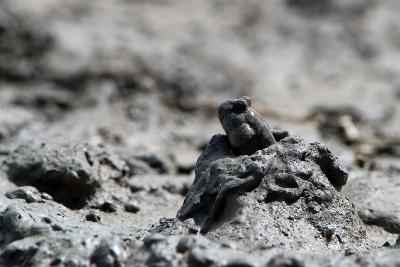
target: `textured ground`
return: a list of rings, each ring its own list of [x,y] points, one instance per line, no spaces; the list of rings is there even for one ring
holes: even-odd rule
[[[54,265],[84,266],[92,263],[101,266],[135,265],[248,266],[323,266],[396,266],[400,252],[396,244],[400,230],[400,62],[400,2],[393,0],[332,0],[240,1],[118,0],[112,1],[4,0],[0,4],[0,241],[1,264]],[[255,109],[263,115],[274,129],[285,129],[309,142],[319,141],[327,145],[350,171],[350,177],[341,194],[354,204],[355,217],[359,212],[368,244],[359,247],[322,249],[318,246],[300,254],[296,249],[262,246],[249,252],[235,244],[235,233],[229,238],[222,236],[202,237],[191,220],[182,223],[174,219],[194,178],[195,162],[213,135],[223,132],[215,111],[222,100],[250,95]],[[301,237],[289,235],[288,239],[300,242]],[[166,237],[158,235],[147,237],[154,232],[167,233]]]

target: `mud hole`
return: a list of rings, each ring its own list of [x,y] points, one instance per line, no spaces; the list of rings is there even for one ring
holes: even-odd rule
[[[85,2],[76,0],[64,1],[5,0],[0,2],[0,265],[11,266],[395,266],[400,264],[400,119],[399,60],[400,36],[398,16],[400,5],[397,1],[358,0],[240,1],[128,1],[124,0]],[[237,99],[249,95],[236,106],[230,102],[218,115],[219,104],[228,99]]]

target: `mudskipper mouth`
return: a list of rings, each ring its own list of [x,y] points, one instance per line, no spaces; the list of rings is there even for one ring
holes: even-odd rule
[[[240,147],[246,146],[245,144],[255,135],[255,131],[251,128],[249,124],[245,123],[244,123],[237,127],[228,134],[230,142],[235,146]]]

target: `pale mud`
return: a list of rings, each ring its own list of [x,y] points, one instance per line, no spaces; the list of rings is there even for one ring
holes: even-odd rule
[[[0,260],[5,266],[212,266],[393,266],[399,264],[400,204],[400,119],[399,2],[368,0],[235,1],[121,0],[113,1],[7,0],[0,3]],[[224,133],[217,116],[217,107],[223,100],[245,96],[252,98],[252,105],[274,129],[290,131],[291,136],[253,155],[241,156],[224,154],[218,178],[221,185],[234,179],[268,174],[269,179],[230,188],[210,183],[203,188],[197,182],[207,176],[214,161],[198,160],[214,135]],[[329,159],[327,165],[343,171],[332,176],[319,161],[314,142],[320,142]],[[278,152],[284,156],[276,156],[279,168],[265,169],[271,157]],[[184,197],[201,200],[194,210]],[[186,216],[176,216],[181,208],[190,211]],[[333,181],[342,176],[340,186]],[[221,216],[212,216],[214,208]]]

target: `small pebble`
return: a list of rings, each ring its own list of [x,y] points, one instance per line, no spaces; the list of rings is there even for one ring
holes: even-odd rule
[[[94,213],[90,213],[86,215],[86,219],[87,221],[98,222],[102,219],[101,218],[98,214]]]
[[[134,193],[145,190],[145,188],[143,186],[134,184],[131,184],[130,187],[131,192]]]
[[[138,204],[134,203],[128,203],[130,204],[125,204],[124,209],[125,207],[125,211],[133,213],[138,213],[136,212],[140,211],[140,206],[139,208]]]
[[[42,200],[41,197],[40,193],[35,187],[29,186],[23,186],[16,189],[6,192],[6,197],[12,199],[23,199],[28,203],[40,202]]]
[[[166,239],[163,235],[159,234],[153,234],[155,235],[148,236],[143,239],[143,242],[146,247],[149,247],[154,244],[157,243],[164,241]]]
[[[198,234],[200,231],[201,230],[195,227],[190,227],[188,230],[189,233],[192,234]]]
[[[100,209],[105,212],[109,212],[110,213],[118,211],[117,210],[117,206],[113,203],[109,202],[105,202],[101,205]]]
[[[48,224],[50,224],[52,222],[51,218],[47,217],[44,217],[42,218],[43,222],[44,222]]]
[[[60,225],[58,224],[53,224],[55,225],[52,225],[52,229],[55,231],[61,231],[65,229]]]
[[[355,253],[353,249],[351,248],[349,248],[345,250],[345,256],[350,256],[354,254]]]

